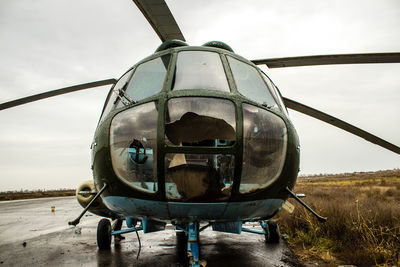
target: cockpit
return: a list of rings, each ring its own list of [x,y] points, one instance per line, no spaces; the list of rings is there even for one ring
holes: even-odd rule
[[[203,202],[227,201],[233,194],[247,194],[261,190],[273,183],[281,173],[285,159],[287,147],[287,130],[285,122],[282,118],[286,111],[278,90],[265,74],[245,60],[232,53],[217,49],[185,47],[157,54],[135,66],[123,75],[110,93],[100,120],[100,124],[111,119],[109,136],[112,165],[116,176],[134,189],[149,194],[161,191],[168,201]]]

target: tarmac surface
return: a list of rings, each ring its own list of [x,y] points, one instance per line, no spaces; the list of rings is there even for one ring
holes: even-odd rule
[[[119,242],[112,241],[111,250],[107,251],[98,250],[96,242],[96,229],[100,217],[88,214],[83,217],[80,224],[75,227],[69,226],[67,222],[79,215],[82,209],[74,197],[64,197],[60,198],[49,198],[0,202],[0,266],[150,266],[154,267],[163,266],[182,266],[177,255],[175,231],[172,226],[167,225],[166,231],[144,234],[140,231],[141,251],[138,260],[139,244],[135,233],[127,234],[126,239]],[[207,261],[207,267],[218,266],[300,266],[283,239],[279,244],[266,244],[263,236],[244,232],[240,235],[215,232],[209,228],[200,234],[200,247],[201,259]],[[51,211],[51,206],[55,206],[55,212]],[[254,226],[256,230],[259,226]]]

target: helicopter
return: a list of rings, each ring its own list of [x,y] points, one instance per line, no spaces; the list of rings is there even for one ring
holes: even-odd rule
[[[153,1],[151,6],[144,1],[135,1],[163,42],[153,54],[136,64],[117,80],[111,79],[65,88],[3,104],[0,108],[5,109],[52,96],[109,84],[113,85],[107,98],[92,145],[93,169],[94,181],[82,184],[77,191],[77,198],[86,209],[98,215],[114,219],[126,219],[128,230],[113,230],[108,219],[101,220],[98,227],[98,244],[100,248],[109,248],[112,236],[142,230],[146,233],[164,229],[167,222],[176,226],[187,238],[193,266],[200,265],[198,242],[198,234],[208,226],[215,230],[236,233],[251,230],[243,227],[243,221],[259,221],[268,242],[275,242],[279,239],[277,227],[272,218],[289,196],[296,197],[293,191],[298,171],[300,150],[297,134],[285,108],[293,109],[343,129],[399,154],[398,147],[329,115],[282,96],[270,78],[258,69],[254,64],[265,64],[270,67],[322,64],[371,63],[399,62],[399,53],[377,54],[337,55],[313,57],[256,60],[252,62],[235,54],[233,49],[221,42],[213,41],[197,47],[187,45],[184,38],[174,20],[164,1]],[[200,222],[207,222],[206,226],[200,227]],[[162,25],[166,17],[168,26]],[[70,222],[75,225],[79,220]]]

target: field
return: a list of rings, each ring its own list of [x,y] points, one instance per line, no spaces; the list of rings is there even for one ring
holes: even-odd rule
[[[0,201],[14,200],[23,199],[42,198],[47,197],[57,197],[70,196],[74,196],[75,194],[75,190],[73,189],[62,189],[58,190],[45,190],[27,191],[29,190],[21,191],[16,191],[0,192]]]
[[[350,264],[360,266],[400,266],[400,170],[391,170],[372,173],[357,173],[334,176],[299,178],[295,189],[295,193],[305,193],[307,197],[302,199],[322,216],[328,217],[328,221],[324,223],[319,222],[292,198],[288,200],[297,208],[290,214],[284,210],[279,213],[278,220],[282,232],[288,239],[288,243],[298,256],[301,262],[320,262],[319,266],[336,266],[340,264]]]
[[[390,170],[377,172],[342,174],[344,175],[324,175],[309,177],[300,177],[295,188],[295,193],[305,193],[307,197],[302,199],[321,215],[329,218],[326,223],[321,223],[293,199],[289,199],[290,203],[294,204],[295,210],[291,214],[283,210],[278,214],[277,218],[282,234],[288,240],[289,245],[299,258],[300,262],[318,264],[318,266],[337,266],[341,264],[364,266],[400,266],[400,170]],[[61,189],[63,190],[39,191],[0,192],[0,200],[10,200],[42,197],[71,196],[75,194],[75,190]]]

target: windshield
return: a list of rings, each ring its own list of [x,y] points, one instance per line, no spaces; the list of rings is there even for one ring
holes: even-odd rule
[[[266,83],[270,89],[281,108],[282,111],[287,115],[288,115],[283,101],[280,94],[278,90],[274,84],[264,72],[262,72],[262,76]]]
[[[218,53],[201,51],[183,51],[178,54],[175,81],[173,88],[173,90],[196,89],[205,89],[229,92],[229,87],[220,57]]]
[[[136,102],[146,98],[154,95],[161,91],[165,78],[167,69],[169,64],[170,54],[163,56],[143,63],[138,66],[131,79],[128,85],[124,95],[126,98],[131,99]],[[118,107],[124,106],[122,101],[119,102]]]
[[[226,146],[233,145],[236,139],[236,124],[235,109],[234,105],[231,101],[223,99],[199,97],[187,97],[183,98],[175,98],[168,101],[165,131],[166,141],[168,145],[189,146]]]
[[[261,76],[258,70],[252,66],[243,62],[228,56],[228,59],[237,88],[240,93],[252,100],[258,102],[267,106],[271,108],[278,108],[278,106],[272,95]]]
[[[122,88],[123,89],[127,82],[133,71],[133,70],[134,69],[130,70],[121,77],[116,84],[112,89],[112,90],[109,94],[109,96],[105,107],[101,118],[100,123],[103,122],[108,113],[109,113],[116,103],[118,99],[116,98],[119,96],[119,92]]]

